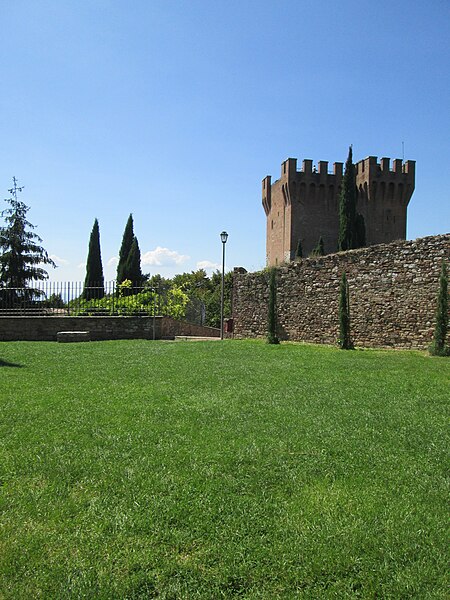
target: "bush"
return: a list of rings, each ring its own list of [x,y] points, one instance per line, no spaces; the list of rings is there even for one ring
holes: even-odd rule
[[[322,237],[321,235],[316,246],[312,251],[310,254],[310,257],[315,257],[324,256],[325,254],[324,242]]]

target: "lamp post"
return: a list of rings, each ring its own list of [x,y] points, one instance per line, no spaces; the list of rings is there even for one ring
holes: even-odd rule
[[[220,235],[221,240],[222,244],[222,267],[221,290],[221,303],[220,326],[220,334],[221,340],[223,340],[224,334],[223,324],[224,310],[224,282],[225,260],[225,245],[227,241],[228,235],[227,231],[222,231]]]

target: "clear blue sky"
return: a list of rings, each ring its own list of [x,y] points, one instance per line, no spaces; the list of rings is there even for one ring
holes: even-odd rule
[[[344,162],[351,142],[356,161],[368,155],[400,157],[405,143],[405,159],[417,160],[416,189],[409,207],[408,239],[450,231],[450,3],[446,0],[414,1],[236,0],[1,0],[0,109],[1,132],[0,163],[1,198],[7,197],[13,174],[26,187],[21,197],[31,207],[29,218],[60,267],[51,273],[52,279],[82,280],[89,236],[95,217],[99,220],[105,278],[112,279],[127,215],[132,211],[143,258],[143,271],[167,276],[221,262],[220,231],[228,230],[227,268],[240,265],[252,271],[265,266],[265,216],[261,204],[261,180],[267,173],[278,179],[281,162],[288,157]]]

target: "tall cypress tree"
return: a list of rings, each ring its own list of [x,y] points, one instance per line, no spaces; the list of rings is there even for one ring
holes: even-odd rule
[[[350,146],[344,174],[342,181],[342,185],[339,204],[339,227],[338,250],[342,251],[351,249],[356,247],[355,230],[356,232],[356,187],[355,168],[352,159],[352,147]]]
[[[83,296],[87,301],[95,298],[99,299],[104,297],[104,280],[101,256],[99,226],[98,221],[96,218],[91,232],[89,243],[88,255],[86,265],[86,275],[84,285]]]
[[[136,236],[134,236],[130,251],[126,263],[126,268],[127,278],[132,282],[134,286],[140,286],[143,280],[143,277],[141,269],[141,255],[138,243]]]
[[[267,342],[270,344],[278,344],[279,340],[277,334],[277,326],[276,303],[276,269],[271,267],[269,274],[269,291],[268,314],[268,321]]]
[[[449,350],[446,346],[446,339],[448,328],[448,285],[447,270],[445,262],[443,260],[440,276],[440,280],[439,291],[437,301],[436,319],[433,342],[430,348],[430,354],[438,356],[444,356],[449,354]]]
[[[133,242],[134,237],[133,226],[133,219],[132,214],[130,214],[126,224],[125,229],[123,235],[122,242],[119,254],[119,260],[117,270],[117,283],[118,285],[127,279],[132,279],[128,276],[127,267],[127,263]]]
[[[350,349],[353,347],[350,335],[350,318],[349,295],[349,291],[348,284],[345,272],[343,272],[340,284],[339,305],[339,322],[340,326],[339,345],[341,349]]]

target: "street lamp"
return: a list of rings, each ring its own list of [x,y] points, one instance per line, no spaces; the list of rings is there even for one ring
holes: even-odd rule
[[[222,244],[222,267],[221,290],[221,305],[220,328],[220,334],[221,340],[223,340],[224,334],[223,324],[224,310],[224,282],[225,260],[225,245],[227,241],[228,235],[227,231],[222,231],[220,235],[221,240]]]

